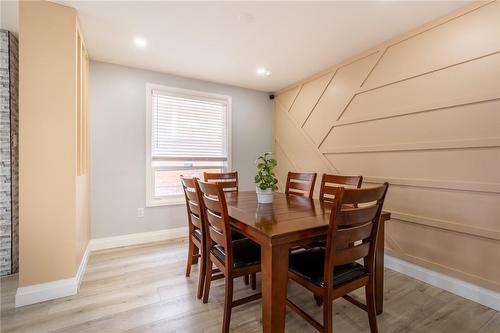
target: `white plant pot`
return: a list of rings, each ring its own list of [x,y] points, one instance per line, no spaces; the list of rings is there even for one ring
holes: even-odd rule
[[[273,199],[273,190],[271,189],[261,190],[261,189],[257,187],[256,190],[257,195],[258,203],[272,203]]]

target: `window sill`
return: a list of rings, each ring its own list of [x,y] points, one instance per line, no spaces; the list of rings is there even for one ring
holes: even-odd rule
[[[146,203],[146,207],[154,207],[167,206],[171,206],[184,205],[185,203],[185,199],[186,198],[182,197],[181,198],[163,199],[161,199],[151,200]]]

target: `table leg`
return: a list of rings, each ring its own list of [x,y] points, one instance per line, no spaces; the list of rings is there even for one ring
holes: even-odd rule
[[[284,332],[285,326],[286,302],[288,275],[288,263],[289,247],[286,245],[271,246],[273,245],[263,245],[261,253],[262,283],[262,311],[263,333],[280,333]]]
[[[377,242],[376,254],[375,259],[375,283],[376,313],[380,315],[383,311],[384,275],[384,258],[385,236],[385,221],[381,218],[379,229],[379,236]]]

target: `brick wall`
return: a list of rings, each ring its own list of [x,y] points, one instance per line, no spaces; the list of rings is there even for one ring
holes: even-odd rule
[[[0,30],[0,146],[0,275],[5,275],[17,272],[18,268],[18,157],[17,133],[18,129],[18,45],[15,36],[4,30]]]

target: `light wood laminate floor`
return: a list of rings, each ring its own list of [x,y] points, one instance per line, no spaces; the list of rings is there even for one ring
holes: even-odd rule
[[[1,332],[69,332],[73,333],[88,332],[97,333],[120,332],[220,332],[223,312],[224,286],[223,280],[215,281],[212,285],[209,304],[203,304],[195,298],[198,267],[193,267],[191,279],[184,276],[187,247],[185,241],[174,241],[141,246],[102,251],[91,254],[87,270],[78,295],[15,309],[14,298],[17,285],[17,276],[1,278]],[[500,333],[500,314],[493,310],[390,270],[386,270],[385,311],[378,319],[379,332],[464,333],[472,332],[491,333]],[[367,316],[363,311],[340,298],[334,302],[334,328],[337,333],[369,332]],[[261,306],[259,300],[233,309],[231,327],[233,332],[261,332]],[[316,319],[321,319],[321,308],[316,306],[310,293],[295,284],[289,283],[289,297],[306,308]],[[313,328],[295,314],[287,310],[286,332],[316,332]],[[240,278],[235,285],[235,298],[253,293]],[[354,295],[365,301],[361,290]]]

